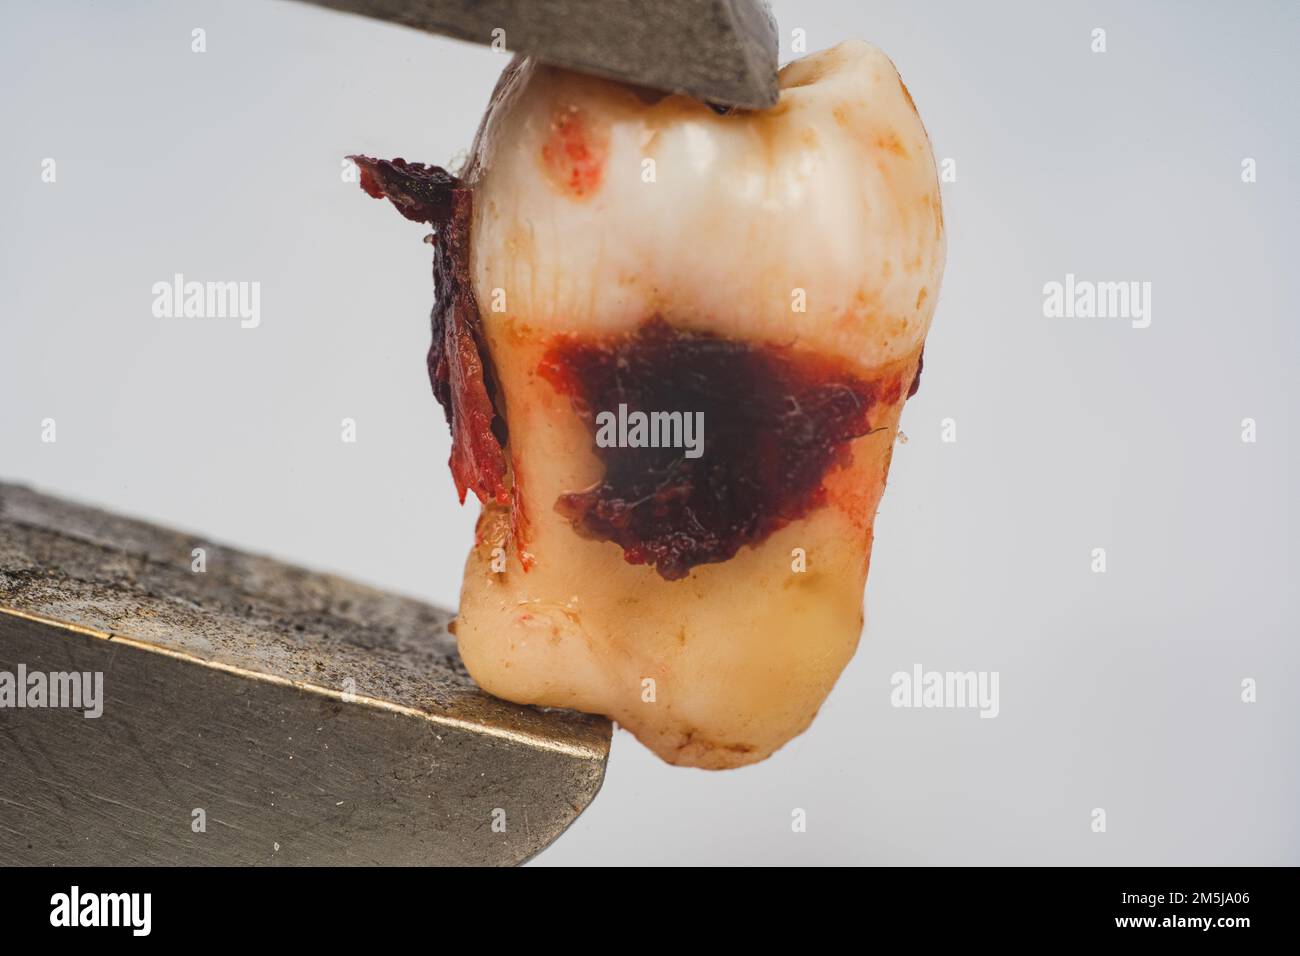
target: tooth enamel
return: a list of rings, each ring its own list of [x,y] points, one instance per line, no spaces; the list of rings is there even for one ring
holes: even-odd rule
[[[682,96],[655,98],[619,84],[525,63],[507,79],[481,132],[467,180],[474,190],[471,274],[509,432],[507,451],[522,519],[512,522],[509,505],[486,504],[466,571],[457,635],[468,670],[486,690],[518,702],[583,709],[612,716],[671,763],[724,768],[761,760],[808,725],[857,645],[874,515],[883,488],[901,410],[937,299],[945,249],[937,177],[926,132],[891,62],[871,45],[852,41],[784,68],[780,103],[769,112],[721,114]],[[853,460],[824,474],[825,502],[716,563],[699,563],[681,580],[666,580],[646,565],[628,564],[613,542],[580,536],[556,502],[602,479],[591,432],[541,369],[557,335],[627,342],[656,315],[675,328],[736,342],[783,346],[851,368],[884,396],[871,413],[871,432],[849,442]],[[803,553],[808,570],[792,570]]]
[[[510,311],[538,329],[624,331],[657,309],[686,313],[698,327],[776,341],[800,340],[873,365],[902,357],[918,347],[927,329],[942,268],[944,250],[937,178],[926,133],[889,58],[867,43],[850,42],[791,64],[782,72],[782,101],[769,112],[720,116],[701,102],[670,96],[650,105],[628,87],[539,66],[516,76],[510,96],[495,112],[475,189],[474,275],[481,304],[495,287],[507,290]],[[609,144],[599,187],[580,196],[556,188],[537,158],[552,133],[552,119],[573,112]],[[807,313],[792,313],[790,296],[797,287],[806,291]],[[655,182],[643,182],[643,159],[655,160]]]

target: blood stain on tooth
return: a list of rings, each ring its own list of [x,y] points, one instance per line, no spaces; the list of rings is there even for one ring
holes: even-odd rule
[[[876,139],[876,145],[878,149],[891,153],[901,158],[907,158],[908,153],[901,140],[897,134],[891,130],[886,133],[879,134]]]
[[[907,393],[907,398],[910,399],[918,392],[920,384],[923,366],[924,352],[924,344],[918,354],[917,368]]]
[[[515,544],[516,552],[522,568],[526,573],[535,566],[536,560],[534,555],[524,547],[531,537],[531,529],[525,505],[524,488],[522,474],[517,462],[512,459],[512,477],[510,519],[511,539]]]
[[[629,411],[704,413],[703,455],[689,459],[681,448],[592,447],[604,466],[604,476],[588,489],[563,494],[555,505],[581,535],[619,544],[629,564],[650,564],[665,581],[683,578],[697,565],[722,562],[825,503],[824,478],[830,470],[848,462],[849,442],[871,431],[870,412],[878,402],[891,403],[901,398],[901,380],[878,383],[863,380],[838,362],[775,345],[762,345],[674,327],[655,315],[633,333],[607,337],[557,336],[537,371],[570,402],[594,436],[596,414],[625,404]]]
[[[605,166],[609,148],[609,131],[603,123],[592,119],[582,110],[574,105],[555,110],[552,117],[550,132],[540,150],[540,161],[547,178],[557,189],[575,199],[586,199],[598,191],[603,181]]]

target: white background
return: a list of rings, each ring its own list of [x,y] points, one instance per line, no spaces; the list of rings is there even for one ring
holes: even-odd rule
[[[813,50],[859,35],[893,56],[943,157],[957,159],[958,181],[943,186],[950,258],[918,395],[909,403],[877,527],[864,642],[811,729],[761,766],[721,774],[671,768],[619,733],[602,795],[540,863],[1300,863],[1297,608],[1297,208],[1297,6],[1286,3],[776,3],[788,59],[790,30],[802,26]],[[234,3],[4,3],[0,69],[0,476],[452,606],[477,509],[458,507],[445,465],[450,440],[424,374],[431,289],[423,231],[340,179],[341,157],[354,151],[445,164],[468,145],[503,58],[486,49],[275,0]],[[153,318],[151,285],[178,272],[195,279],[261,281],[262,326]],[[929,669],[1000,671],[1001,716],[891,708],[888,677],[917,663]],[[1152,282],[1152,322],[1043,318],[1042,286],[1065,277]],[[340,442],[340,418],[357,419],[358,443]],[[1107,548],[1108,573],[1090,572],[1092,548]],[[1090,52],[1092,28],[1108,30],[1108,52]],[[207,53],[190,52],[191,28],[207,30]],[[1242,158],[1258,161],[1258,183],[1241,183]],[[1242,418],[1258,420],[1258,443],[1241,442]],[[1258,703],[1239,701],[1245,677],[1258,681]],[[58,443],[40,442],[45,417],[57,419]],[[944,417],[957,420],[957,443],[939,441]],[[1090,832],[1094,807],[1107,810],[1107,833]],[[40,182],[45,157],[57,159],[57,183]],[[807,833],[791,832],[792,809],[807,810]]]

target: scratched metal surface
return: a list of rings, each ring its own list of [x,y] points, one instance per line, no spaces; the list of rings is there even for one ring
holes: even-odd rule
[[[599,790],[608,754],[610,724],[592,716],[514,706],[482,693],[464,672],[447,629],[448,613],[418,602],[215,545],[205,540],[0,484],[0,671],[103,671],[104,715],[93,720],[72,709],[0,708],[0,863],[48,864],[305,863],[494,864],[522,862],[544,848],[570,824]],[[192,571],[192,550],[206,549],[206,571]]]

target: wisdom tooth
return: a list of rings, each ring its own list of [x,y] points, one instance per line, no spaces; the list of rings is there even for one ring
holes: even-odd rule
[[[452,467],[462,494],[471,488],[483,502],[476,543],[466,567],[457,633],[464,662],[482,687],[512,701],[608,714],[671,763],[723,769],[761,760],[807,727],[857,646],[876,507],[883,491],[902,405],[915,387],[943,267],[944,235],[936,170],[926,132],[892,63],[870,44],[850,42],[792,63],[781,72],[781,101],[769,111],[720,115],[706,105],[516,59],[502,77],[461,178],[422,165],[357,158],[368,193],[389,197],[406,217],[434,223],[437,294],[430,372],[453,429]],[[703,415],[705,441],[698,458],[679,448],[610,446],[596,440],[599,415],[632,411]]]

